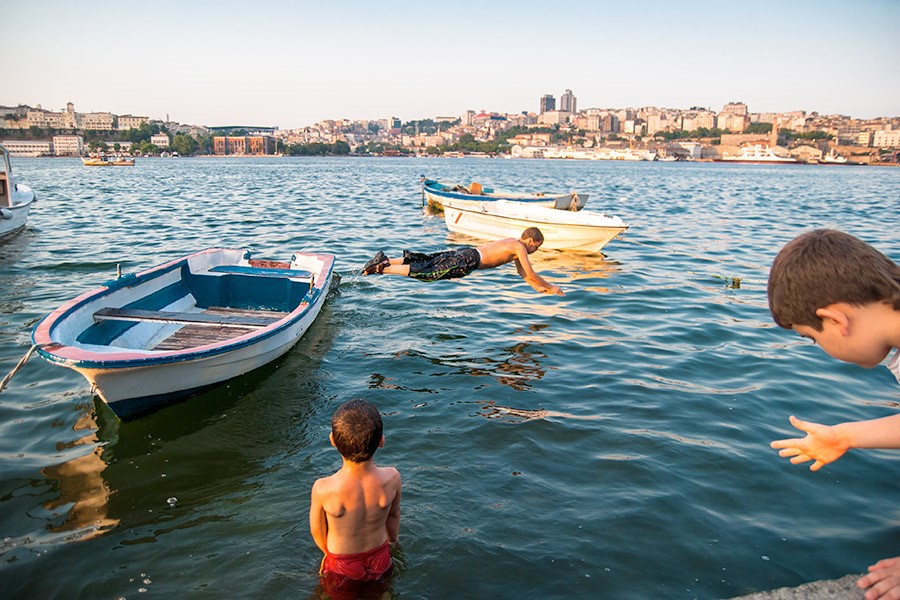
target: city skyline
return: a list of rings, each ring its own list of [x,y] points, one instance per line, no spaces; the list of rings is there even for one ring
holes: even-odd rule
[[[636,12],[620,3],[574,1],[551,15],[546,4],[527,1],[422,5],[396,1],[373,5],[354,1],[330,7],[280,1],[252,7],[234,2],[156,3],[150,8],[124,5],[106,14],[54,0],[12,0],[8,7],[7,47],[13,47],[7,83],[0,88],[0,105],[30,104],[57,111],[71,101],[82,111],[106,111],[202,125],[248,124],[292,129],[328,119],[376,119],[394,116],[406,121],[485,110],[503,113],[538,112],[540,97],[550,93],[558,103],[565,90],[572,89],[579,109],[652,106],[671,108],[705,107],[717,111],[729,101],[744,101],[753,112],[805,111],[865,118],[900,116],[900,78],[892,61],[900,49],[894,26],[900,19],[900,2],[865,0],[849,6],[838,2],[798,0],[783,5],[767,0],[744,6],[688,1],[673,12],[670,4],[649,0]]]

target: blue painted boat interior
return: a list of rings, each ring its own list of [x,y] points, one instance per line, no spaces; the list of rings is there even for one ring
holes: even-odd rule
[[[181,268],[181,276],[178,281],[140,299],[120,307],[128,309],[160,310],[187,296],[191,296],[196,307],[200,309],[219,307],[248,310],[263,310],[289,313],[298,307],[310,291],[309,283],[302,281],[294,281],[278,275],[273,271],[284,271],[295,277],[301,274],[296,271],[250,267],[229,267],[227,274],[212,275],[205,273],[193,274],[186,263]],[[122,321],[102,321],[89,326],[78,336],[77,341],[84,344],[107,345],[138,323]],[[136,282],[133,278],[127,282],[134,286]],[[117,280],[114,284],[120,284],[121,280]],[[258,273],[266,270],[270,273]]]

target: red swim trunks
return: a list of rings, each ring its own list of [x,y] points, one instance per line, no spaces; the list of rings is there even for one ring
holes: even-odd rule
[[[374,581],[383,579],[390,575],[393,567],[390,552],[389,542],[385,541],[383,545],[362,553],[348,554],[335,554],[327,553],[322,563],[321,572],[325,576],[336,575],[359,582]]]

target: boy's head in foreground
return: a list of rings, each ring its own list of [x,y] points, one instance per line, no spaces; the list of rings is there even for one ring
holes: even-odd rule
[[[345,460],[357,463],[365,462],[373,458],[376,451],[383,443],[383,426],[381,417],[377,409],[373,404],[361,399],[354,399],[341,404],[332,416],[332,426],[331,441]]]
[[[780,326],[797,332],[816,341],[825,351],[836,358],[864,366],[875,366],[891,349],[878,334],[885,324],[878,322],[885,314],[900,313],[900,266],[870,245],[853,236],[836,230],[818,229],[798,236],[782,248],[773,262],[768,279],[768,302],[775,322]]]

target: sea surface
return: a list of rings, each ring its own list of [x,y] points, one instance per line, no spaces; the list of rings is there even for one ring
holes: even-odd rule
[[[313,481],[340,468],[340,456],[328,443],[331,413],[341,402],[358,396],[376,403],[384,418],[386,441],[375,460],[399,468],[403,481],[402,520],[393,589],[395,598],[722,598],[859,572],[879,559],[900,554],[900,451],[854,451],[816,473],[778,457],[769,442],[794,435],[788,415],[830,424],[895,414],[900,406],[900,388],[885,367],[868,370],[831,359],[814,345],[774,325],[767,307],[765,280],[775,252],[795,235],[815,227],[841,228],[900,260],[900,169],[877,167],[630,163],[491,159],[289,158],[241,159],[139,159],[133,168],[87,168],[76,159],[13,159],[14,174],[39,194],[25,230],[0,246],[0,376],[9,372],[29,348],[35,323],[60,304],[115,277],[211,246],[250,248],[256,258],[285,259],[298,249],[334,253],[342,281],[305,337],[281,360],[203,395],[134,421],[120,422],[92,393],[80,375],[33,356],[0,395],[0,598],[319,598],[317,571],[321,557],[308,532],[309,493]],[[622,216],[631,228],[597,255],[543,250],[531,256],[537,272],[564,289],[565,297],[537,294],[508,265],[449,282],[423,283],[401,277],[360,277],[357,269],[376,252],[429,251],[478,243],[447,231],[442,218],[423,211],[420,176],[527,191],[574,190],[590,194],[586,209]]]

